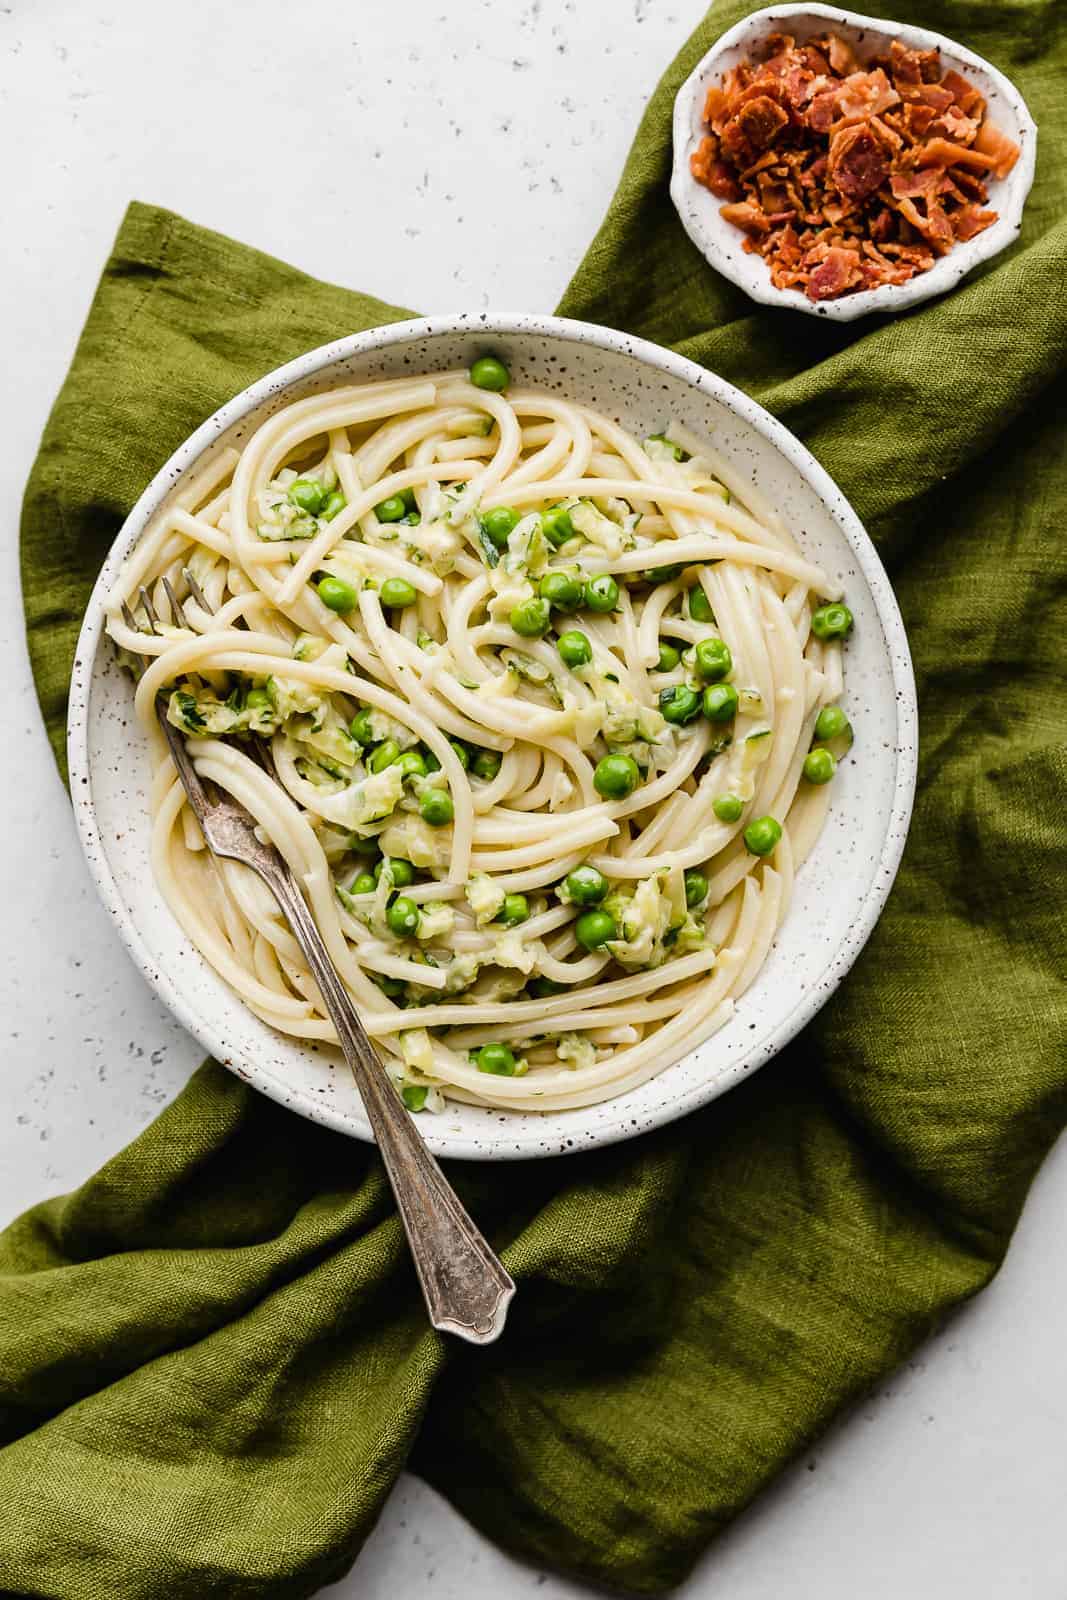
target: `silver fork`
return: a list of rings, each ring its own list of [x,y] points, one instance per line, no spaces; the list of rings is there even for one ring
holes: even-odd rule
[[[210,794],[195,769],[181,734],[167,719],[165,698],[161,693],[155,703],[157,718],[207,845],[215,856],[236,860],[252,868],[272,891],[305,955],[357,1085],[393,1191],[433,1326],[476,1344],[491,1344],[502,1332],[516,1285],[471,1219],[418,1132],[416,1124],[386,1074],[331,959],[295,877],[279,850],[257,838],[253,817],[236,800],[222,793]],[[138,590],[150,634],[160,634],[160,619],[146,587]],[[174,625],[188,627],[187,618],[170,582],[162,579]],[[251,746],[262,766],[276,779],[267,747],[256,738]],[[194,601],[206,611],[211,609],[193,575],[183,572]],[[143,632],[125,601],[121,613],[130,631]]]

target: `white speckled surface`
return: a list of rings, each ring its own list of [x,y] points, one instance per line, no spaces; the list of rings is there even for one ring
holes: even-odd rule
[[[844,322],[869,314],[898,312],[949,291],[981,263],[992,259],[1019,236],[1023,208],[1034,178],[1037,131],[1021,94],[1001,72],[959,42],[923,28],[897,23],[879,23],[875,18],[826,4],[804,6],[773,6],[749,16],[716,41],[680,89],[676,98],[673,130],[674,162],[671,194],[686,231],[709,262],[758,302]],[[913,49],[939,49],[944,70],[960,71],[980,90],[988,105],[989,121],[1019,144],[1021,155],[1007,178],[989,183],[990,208],[998,213],[998,221],[969,241],[957,245],[925,272],[901,286],[888,285],[815,304],[797,289],[778,290],[761,255],[743,251],[744,233],[722,218],[719,200],[691,177],[688,160],[704,135],[703,108],[708,88],[720,82],[729,69],[750,57],[757,43],[774,29],[804,41],[830,28],[852,44],[861,61],[883,50],[894,36]]]
[[[405,323],[343,339],[296,358],[220,408],[160,469],[119,532],[89,604],[71,676],[68,751],[75,819],[94,881],[132,957],[149,982],[210,1053],[280,1103],[343,1132],[369,1138],[369,1127],[339,1054],[284,1037],[254,1017],[189,943],[167,908],[151,873],[147,743],[132,716],[132,690],[103,631],[104,608],[125,561],[163,506],[221,447],[241,448],[256,428],[289,401],[346,383],[456,370],[489,348],[505,361],[519,385],[588,404],[640,437],[674,420],[712,443],[742,482],[752,482],[781,515],[805,554],[845,593],[857,622],[846,652],[845,706],[860,735],[861,760],[848,759],[835,783],[828,823],[796,881],[790,911],[761,970],[726,1025],[699,1048],[624,1096],[567,1112],[523,1113],[456,1104],[421,1125],[425,1140],[437,1154],[474,1159],[506,1159],[564,1154],[636,1135],[702,1105],[771,1059],[833,993],[866,942],[893,882],[910,819],[917,751],[917,717],[910,655],[896,600],[876,553],[843,494],[793,435],[746,396],[713,374],[655,345],[582,322],[481,312]],[[836,893],[826,896],[821,885],[832,871]]]
[[[344,13],[330,0],[306,0],[295,39],[286,0],[198,10],[131,0],[5,0],[0,6],[0,141],[21,156],[17,182],[7,184],[3,295],[21,314],[5,325],[0,400],[7,444],[0,462],[5,531],[0,637],[0,739],[19,759],[18,781],[0,788],[5,849],[0,854],[0,1007],[5,1114],[0,1120],[0,1222],[43,1195],[74,1185],[129,1138],[177,1091],[199,1054],[136,975],[95,899],[38,720],[21,639],[13,538],[22,483],[124,204],[133,195],[172,206],[322,274],[425,309],[496,303],[544,310],[553,304],[614,186],[631,132],[652,82],[704,10],[702,0],[469,0],[459,9],[434,0],[370,0]],[[1067,1255],[1060,1240],[1067,1197],[1067,1146],[1061,1145],[1038,1182],[1007,1265],[993,1287],[777,1485],[720,1543],[682,1592],[685,1600],[946,1600],[1062,1600],[1067,1584],[1060,1487],[1067,1408],[1061,1369],[1067,1318]],[[586,1589],[518,1566],[481,1541],[428,1489],[404,1479],[357,1567],[330,1600],[592,1600]],[[334,225],[309,232],[280,195],[307,196],[311,169]],[[264,120],[254,162],[243,131],[249,93],[285,107],[285,117]],[[181,132],[158,108],[183,96]],[[427,117],[437,117],[446,137],[424,138]],[[501,152],[487,180],[485,149]]]

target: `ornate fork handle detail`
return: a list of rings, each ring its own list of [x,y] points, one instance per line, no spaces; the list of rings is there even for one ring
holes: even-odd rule
[[[191,804],[212,853],[241,861],[258,873],[274,895],[304,953],[353,1074],[384,1163],[410,1247],[433,1326],[476,1344],[491,1344],[502,1332],[515,1284],[462,1205],[417,1130],[411,1116],[388,1079],[337,972],[291,869],[276,848],[257,839],[251,816],[229,796],[212,802],[179,733],[168,721],[164,703],[157,700],[158,719]]]

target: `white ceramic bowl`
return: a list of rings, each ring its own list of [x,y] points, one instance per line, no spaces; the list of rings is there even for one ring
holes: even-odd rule
[[[933,31],[818,4],[803,6],[775,6],[755,12],[723,34],[682,85],[675,100],[671,195],[687,234],[713,267],[758,302],[845,322],[868,314],[899,312],[951,289],[977,266],[1002,252],[1019,235],[1023,208],[1034,177],[1037,129],[1019,92],[1001,72],[967,48]],[[772,31],[790,34],[801,42],[828,29],[843,35],[864,59],[896,38],[912,49],[939,49],[945,69],[955,68],[974,83],[988,102],[989,119],[1020,146],[1021,155],[1007,178],[989,183],[989,207],[999,213],[997,222],[968,242],[957,244],[928,271],[900,286],[888,285],[816,304],[799,290],[775,288],[765,259],[743,250],[744,233],[720,216],[721,201],[691,176],[689,160],[704,134],[703,107],[709,86],[720,83],[728,70],[750,55],[758,42]]]
[[[561,392],[600,409],[644,437],[673,418],[712,439],[778,505],[809,556],[842,581],[857,623],[847,654],[845,700],[857,731],[856,751],[835,780],[829,823],[797,882],[795,901],[769,960],[727,1026],[692,1054],[621,1099],[569,1112],[506,1114],[457,1104],[419,1124],[436,1153],[490,1160],[555,1154],[627,1138],[703,1105],[770,1058],[807,1022],[840,982],[872,930],[896,872],[911,809],[916,759],[916,707],[909,652],[895,599],[874,549],[842,494],[799,442],[757,404],[713,374],[654,345],[596,326],[548,317],[469,315],[402,323],[346,338],[307,354],[250,386],[200,427],[151,482],[121,529],[90,600],[73,673],[69,718],[70,776],[77,826],[97,888],[135,962],[163,1000],[211,1053],[251,1084],[301,1114],[359,1138],[370,1138],[362,1108],[341,1058],[286,1039],[256,1019],[188,943],[154,885],[149,859],[147,743],[132,714],[132,689],[102,631],[104,598],[152,514],[207,452],[241,440],[271,411],[304,393],[348,381],[418,373],[465,365],[488,349],[500,354],[521,383]]]

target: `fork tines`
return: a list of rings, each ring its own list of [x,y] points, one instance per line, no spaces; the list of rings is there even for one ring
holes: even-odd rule
[[[200,585],[189,567],[184,567],[182,573],[188,586],[190,594],[195,602],[201,609],[210,614],[211,608],[207,599]]]
[[[176,595],[168,577],[165,574],[162,578],[162,583],[171,611],[171,619],[173,624],[179,627],[188,628],[188,623],[181,603]]]
[[[133,632],[147,632],[156,636],[161,635],[161,621],[148,588],[141,584],[138,591],[144,622],[139,621],[127,601],[123,600],[120,608],[124,622]],[[190,624],[182,602],[178,597],[168,576],[163,575],[161,581],[171,614],[170,619],[173,626],[190,629]],[[182,575],[188,586],[190,596],[198,607],[210,615],[211,608],[206,596],[191,570],[187,567],[182,569]]]

